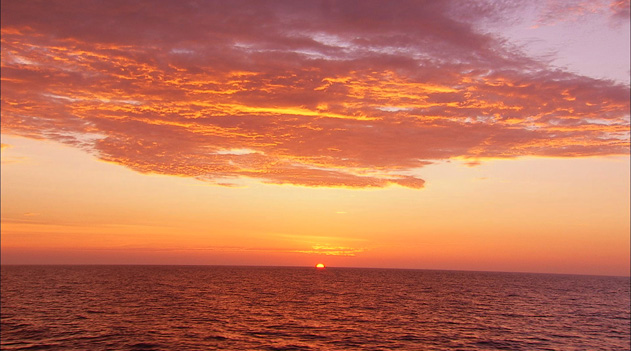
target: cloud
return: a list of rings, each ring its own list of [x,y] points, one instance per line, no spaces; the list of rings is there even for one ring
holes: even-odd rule
[[[317,245],[307,250],[295,250],[290,252],[300,253],[313,254],[332,256],[348,256],[352,257],[359,253],[365,252],[365,248],[360,248],[340,247],[324,245]]]
[[[559,71],[522,54],[500,37],[479,31],[474,24],[515,7],[497,8],[482,2],[466,15],[457,1],[425,2],[403,1],[391,6],[380,1],[263,2],[257,1],[206,2],[128,2],[16,1],[2,3],[2,133],[57,140],[89,151],[99,158],[142,172],[192,177],[227,186],[236,178],[254,178],[266,183],[361,188],[395,185],[421,189],[425,182],[416,175],[422,166],[456,157],[475,160],[535,155],[573,157],[629,153],[629,86]]]
[[[603,14],[615,22],[629,20],[629,0],[576,0],[554,1],[547,0],[539,5],[541,6],[539,23],[545,25],[552,25],[560,22],[584,20],[585,16],[599,14]]]
[[[615,0],[611,2],[609,7],[613,18],[622,20],[626,20],[628,21],[631,16],[631,11],[630,0]]]

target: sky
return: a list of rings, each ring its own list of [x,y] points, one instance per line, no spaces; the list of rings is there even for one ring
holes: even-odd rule
[[[8,0],[1,4],[1,140],[1,264],[203,264],[262,265],[368,267],[629,275],[630,267],[630,111],[629,1],[466,1],[462,0],[424,1],[60,1]]]

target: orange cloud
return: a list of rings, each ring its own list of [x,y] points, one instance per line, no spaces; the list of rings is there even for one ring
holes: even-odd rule
[[[53,1],[43,2],[2,2],[2,128],[4,133],[52,139],[86,149],[101,159],[143,172],[193,177],[228,186],[234,178],[255,178],[267,183],[312,186],[381,187],[394,184],[421,189],[425,182],[414,174],[426,164],[457,157],[478,160],[489,157],[614,155],[629,153],[629,86],[555,70],[516,51],[494,36],[478,32],[449,1],[430,3],[405,1],[389,7],[382,2],[286,2],[267,4],[255,1],[187,3],[155,2],[114,3]],[[485,16],[483,6],[476,15]]]

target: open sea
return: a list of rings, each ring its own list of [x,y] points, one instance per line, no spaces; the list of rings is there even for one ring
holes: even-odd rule
[[[278,267],[180,266],[1,266],[1,350],[396,350],[630,350],[630,281],[628,277],[614,277],[538,274],[382,269]]]

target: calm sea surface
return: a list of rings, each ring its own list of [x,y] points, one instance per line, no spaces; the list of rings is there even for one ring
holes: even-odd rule
[[[1,266],[1,346],[3,350],[382,350],[630,350],[630,278],[533,274],[376,269],[329,268],[322,270],[310,268],[187,266]]]

